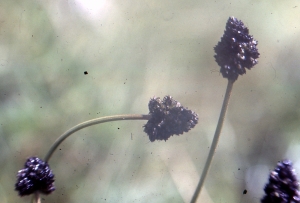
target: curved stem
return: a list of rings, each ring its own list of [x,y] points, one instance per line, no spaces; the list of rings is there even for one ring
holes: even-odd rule
[[[151,116],[149,115],[143,115],[139,114],[137,115],[119,115],[103,117],[90,120],[87,121],[79,124],[75,126],[68,130],[64,133],[55,141],[46,155],[44,160],[45,162],[49,162],[49,160],[54,152],[61,143],[68,137],[72,134],[81,129],[94,125],[107,122],[122,120],[149,120]]]
[[[228,105],[230,97],[232,90],[233,84],[235,80],[228,80],[227,88],[226,91],[220,115],[216,129],[214,136],[209,153],[208,157],[205,164],[202,174],[196,189],[192,198],[191,203],[195,203],[200,193],[204,183],[206,177],[213,158],[219,139],[221,131],[224,121]]]

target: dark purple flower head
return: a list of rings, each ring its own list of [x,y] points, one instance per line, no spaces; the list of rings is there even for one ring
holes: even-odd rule
[[[178,135],[188,131],[192,128],[198,123],[198,115],[194,112],[183,107],[179,102],[175,100],[170,96],[165,96],[162,102],[159,97],[152,98],[149,102],[149,109],[151,117],[148,121],[144,126],[144,130],[148,135],[151,142],[158,140],[167,140],[171,136],[175,134]]]
[[[237,80],[238,76],[246,73],[246,68],[250,70],[252,67],[258,63],[259,53],[256,47],[258,43],[250,34],[249,36],[249,31],[247,27],[243,23],[243,22],[233,17],[230,17],[227,22],[225,30],[220,42],[214,48],[216,55],[214,56],[216,61],[221,68],[220,71],[222,73],[223,77],[232,80]]]
[[[265,193],[265,195],[261,201],[261,203],[300,203],[299,183],[296,176],[295,171],[292,166],[292,162],[288,160],[284,160],[280,162],[279,161],[276,167],[273,171],[271,171],[269,178],[269,183],[267,183],[264,189]]]
[[[36,157],[30,157],[26,162],[23,169],[19,170],[17,176],[17,182],[15,185],[15,190],[18,191],[20,196],[29,195],[37,191],[38,191],[44,194],[49,194],[53,191],[55,190],[54,183],[54,175],[51,170],[48,164],[40,159]]]

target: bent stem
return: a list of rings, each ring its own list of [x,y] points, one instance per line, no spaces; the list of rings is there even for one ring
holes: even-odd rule
[[[103,117],[90,120],[87,121],[79,124],[75,126],[68,130],[64,133],[55,141],[46,155],[44,160],[45,162],[49,162],[49,160],[54,152],[61,143],[68,137],[77,131],[78,131],[81,129],[94,125],[107,122],[122,120],[149,120],[151,117],[151,115],[143,115],[140,114],[136,115],[119,115]]]
[[[205,164],[202,174],[196,189],[192,198],[191,203],[195,203],[200,193],[202,188],[209,169],[218,143],[222,127],[224,122],[225,116],[227,109],[230,97],[232,90],[233,84],[235,80],[228,80],[227,88],[226,91],[220,115],[216,129],[214,136],[209,153],[208,157]]]

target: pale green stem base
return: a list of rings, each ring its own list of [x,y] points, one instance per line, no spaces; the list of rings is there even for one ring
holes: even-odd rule
[[[217,126],[214,136],[209,153],[208,157],[205,164],[202,174],[196,189],[192,198],[191,203],[196,203],[196,201],[199,195],[204,184],[204,182],[210,167],[215,151],[218,144],[219,139],[222,127],[224,122],[225,116],[227,109],[230,97],[231,94],[234,81],[232,80],[228,80],[228,83],[224,99]]]
[[[107,122],[122,120],[148,120],[152,117],[149,115],[143,115],[139,114],[137,115],[120,115],[110,116],[98,118],[81,123],[73,127],[60,136],[54,143],[46,155],[44,160],[45,162],[49,162],[49,160],[54,152],[61,143],[68,137],[72,134],[81,129],[94,125]]]
[[[32,200],[33,203],[41,203],[40,193],[39,192],[35,192],[33,197]]]

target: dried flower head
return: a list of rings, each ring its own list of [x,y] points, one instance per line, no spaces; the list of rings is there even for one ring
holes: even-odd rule
[[[150,100],[148,105],[151,117],[148,121],[144,126],[144,130],[148,135],[151,142],[158,140],[167,140],[171,136],[175,134],[178,135],[188,131],[192,128],[198,123],[198,115],[194,112],[183,107],[179,102],[175,100],[170,96],[165,96],[162,102],[159,97],[155,97]]]
[[[264,192],[265,190],[265,195],[261,201],[261,203],[300,203],[300,198],[299,185],[295,172],[294,168],[293,170],[292,162],[288,160],[284,160],[280,162],[279,161],[275,169],[270,174],[269,179],[269,183],[265,185]]]
[[[221,39],[221,40],[214,48],[216,55],[214,56],[216,61],[221,68],[220,71],[222,73],[223,77],[232,80],[237,80],[238,76],[246,73],[246,68],[250,70],[252,67],[258,63],[259,53],[256,47],[258,43],[250,34],[249,36],[249,31],[247,27],[243,23],[243,22],[233,17],[230,17],[227,22],[226,27],[224,34]]]
[[[37,191],[38,191],[44,194],[49,194],[53,191],[55,190],[54,183],[54,175],[51,170],[48,164],[40,159],[36,157],[31,157],[25,162],[24,169],[19,170],[17,176],[17,182],[15,185],[15,190],[18,191],[20,196],[29,195]]]

